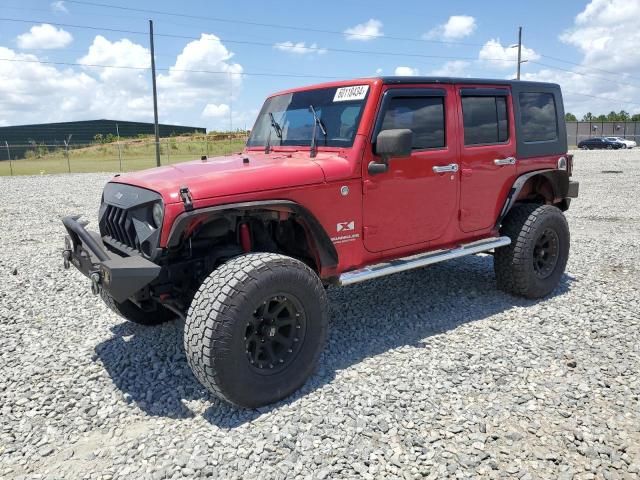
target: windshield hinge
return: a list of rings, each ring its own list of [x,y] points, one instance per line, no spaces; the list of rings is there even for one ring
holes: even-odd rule
[[[179,191],[180,197],[183,202],[185,210],[185,211],[189,211],[193,210],[193,203],[191,194],[189,188],[185,186],[181,186]]]

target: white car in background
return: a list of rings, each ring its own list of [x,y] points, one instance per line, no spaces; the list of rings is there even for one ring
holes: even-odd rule
[[[637,147],[637,143],[635,141],[627,139],[620,137],[604,137],[608,140],[612,141],[616,141],[624,144],[626,149],[627,148],[633,148]]]

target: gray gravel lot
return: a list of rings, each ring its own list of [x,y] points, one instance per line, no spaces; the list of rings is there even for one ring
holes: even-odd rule
[[[329,292],[331,307],[330,337],[318,371],[298,394],[276,405],[256,411],[236,410],[217,401],[195,381],[184,358],[180,322],[149,328],[127,323],[108,311],[90,292],[88,282],[76,271],[63,271],[60,253],[63,233],[60,217],[73,212],[87,213],[93,224],[106,174],[0,178],[0,478],[315,478],[606,478],[640,478],[640,271],[640,150],[608,152],[576,152],[575,176],[581,183],[581,196],[567,213],[573,237],[571,256],[562,284],[552,296],[541,301],[521,300],[496,291],[490,256],[468,258]],[[602,170],[623,170],[622,175]]]

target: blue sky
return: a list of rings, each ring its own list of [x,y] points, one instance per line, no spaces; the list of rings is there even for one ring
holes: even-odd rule
[[[154,19],[160,100],[160,121],[220,129],[249,127],[267,93],[295,86],[317,83],[328,77],[347,78],[362,76],[403,74],[444,75],[512,78],[515,74],[515,49],[507,48],[517,40],[517,26],[524,26],[524,53],[523,78],[560,82],[564,88],[567,110],[580,114],[624,109],[633,113],[640,112],[640,76],[639,30],[640,0],[589,0],[521,2],[505,1],[404,2],[391,5],[388,1],[366,0],[307,2],[283,0],[276,2],[135,1],[95,0],[111,5],[185,14],[195,18],[101,7],[68,1],[34,0],[0,2],[2,17],[26,22],[0,20],[0,121],[2,125],[99,118],[151,120],[150,84],[147,19]],[[286,28],[237,23],[235,21],[296,27]],[[116,65],[110,68],[60,64]]]

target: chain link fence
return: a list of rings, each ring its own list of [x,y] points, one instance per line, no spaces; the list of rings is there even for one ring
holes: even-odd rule
[[[575,147],[579,142],[588,138],[608,136],[614,137],[620,137],[635,141],[640,144],[640,122],[622,122],[600,121],[581,121],[577,122],[566,122],[567,129],[568,143],[570,147]]]
[[[64,143],[46,144],[42,143],[20,144],[11,144],[0,139],[0,176],[13,175],[36,175],[70,173],[111,172],[124,172],[156,167],[155,149],[156,145],[155,139],[143,138],[109,142],[84,144]],[[204,155],[212,157],[241,151],[247,139],[247,132],[238,133],[179,136],[159,139],[161,165],[165,165],[199,159]]]

